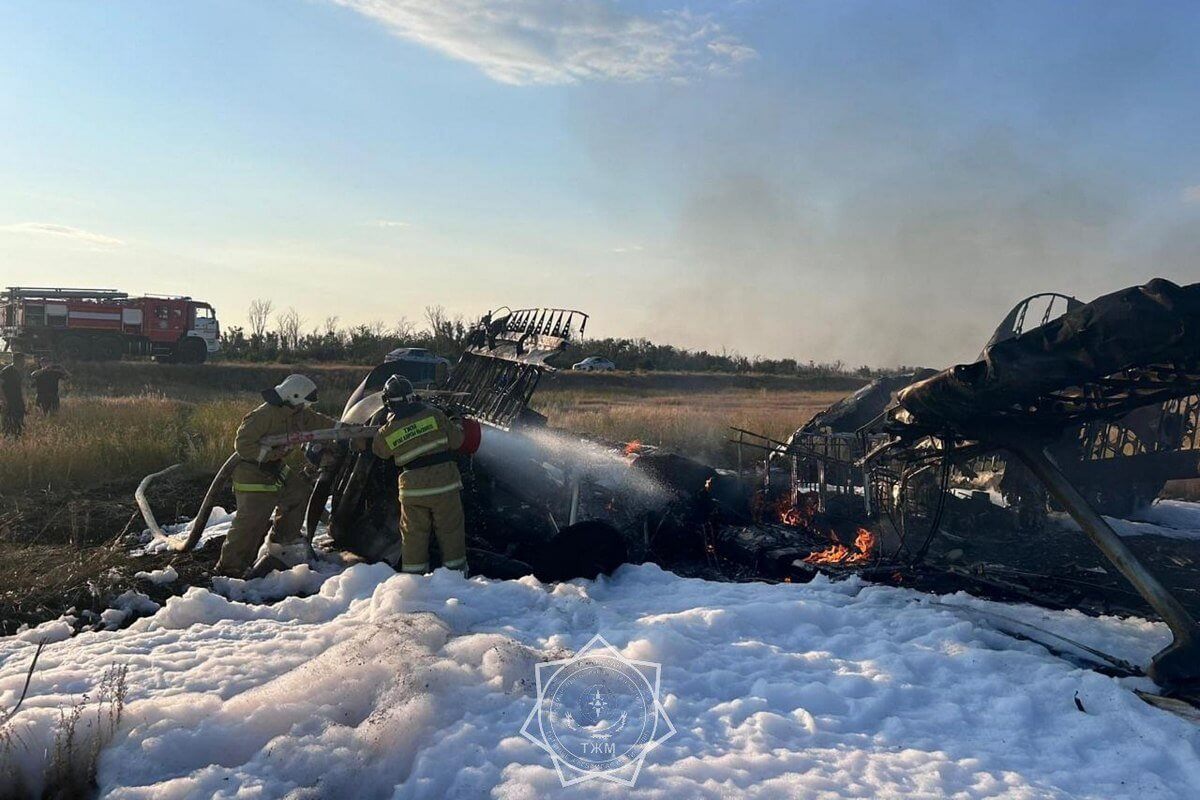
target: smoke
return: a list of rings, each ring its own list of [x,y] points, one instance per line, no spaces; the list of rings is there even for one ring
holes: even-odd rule
[[[1181,179],[1158,164],[1168,150],[1184,158],[1200,127],[1189,107],[1199,79],[1163,83],[1161,70],[1190,75],[1162,53],[1187,54],[1169,20],[1147,21],[1136,11],[1098,15],[1066,9],[1016,25],[1002,11],[980,4],[958,5],[940,18],[857,4],[808,26],[802,5],[764,4],[761,15],[800,40],[762,45],[762,70],[747,81],[639,88],[634,95],[603,88],[582,92],[572,110],[573,130],[587,146],[599,174],[594,185],[615,227],[645,227],[639,192],[665,197],[669,211],[651,235],[638,235],[646,268],[635,304],[593,310],[622,316],[623,328],[694,347],[879,365],[916,364],[939,366],[973,357],[1010,306],[1037,291],[1061,291],[1087,299],[1159,275],[1183,282],[1196,279],[1196,208],[1180,201]],[[1131,114],[1154,122],[1139,126],[1121,123]]]

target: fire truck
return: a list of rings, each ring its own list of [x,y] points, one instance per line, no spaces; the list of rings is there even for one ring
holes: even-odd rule
[[[136,297],[116,290],[98,289],[24,287],[8,287],[0,296],[0,334],[10,351],[34,354],[53,354],[68,360],[116,360],[126,355],[152,356],[161,361],[200,364],[219,349],[219,325],[212,305],[184,296],[147,295]]]

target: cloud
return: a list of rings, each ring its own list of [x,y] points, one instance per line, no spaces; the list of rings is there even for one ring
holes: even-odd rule
[[[371,226],[385,229],[409,227],[409,222],[385,219],[378,219],[365,223]]]
[[[643,246],[638,244],[632,244],[634,245],[619,246],[612,249],[612,253],[620,254],[640,252],[644,250]]]
[[[707,15],[698,15],[684,10],[663,12],[652,17],[629,14],[608,0],[510,0],[502,3],[486,0],[332,0],[384,25],[392,34],[477,66],[493,80],[513,85],[573,83],[588,80],[641,81],[656,79],[683,80],[705,73],[722,73],[758,55],[755,50],[727,34]]]
[[[26,222],[4,225],[0,226],[0,232],[45,237],[53,237],[72,240],[97,247],[108,248],[125,246],[125,242],[119,239],[101,234],[65,225],[50,223]]]
[[[1181,194],[1183,202],[1191,204],[1200,204],[1200,184],[1189,186],[1184,188]]]

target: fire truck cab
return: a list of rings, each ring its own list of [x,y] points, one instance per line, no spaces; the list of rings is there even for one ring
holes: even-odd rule
[[[148,355],[162,361],[202,364],[209,355],[219,350],[219,326],[214,309],[210,304],[184,296],[148,295],[136,298],[115,290],[26,287],[9,287],[0,296],[0,332],[9,350],[34,354],[51,353],[69,360],[115,360],[127,355]]]

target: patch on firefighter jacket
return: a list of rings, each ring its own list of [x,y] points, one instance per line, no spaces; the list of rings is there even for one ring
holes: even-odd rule
[[[386,435],[385,441],[389,448],[394,451],[406,442],[422,435],[436,431],[438,427],[436,416],[429,416],[398,429]]]

